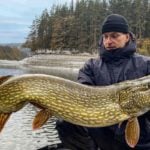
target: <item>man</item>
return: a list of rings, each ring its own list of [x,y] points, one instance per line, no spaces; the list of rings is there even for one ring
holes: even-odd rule
[[[150,58],[145,56],[139,55],[135,53],[136,49],[136,42],[133,34],[129,32],[129,27],[127,21],[123,16],[116,14],[112,14],[107,17],[104,21],[102,27],[102,37],[99,43],[100,51],[99,49],[100,57],[89,60],[79,72],[78,81],[83,84],[100,86],[101,85],[109,85],[120,82],[126,80],[130,80],[142,77],[150,74]],[[131,148],[126,144],[125,139],[124,132],[126,121],[122,124],[120,128],[116,125],[100,128],[88,128],[74,125],[67,122],[63,121],[61,122],[57,122],[57,129],[61,140],[64,147],[68,148],[72,150],[130,150]],[[134,149],[137,150],[150,150],[150,114],[149,112],[138,118],[140,126],[141,131],[140,138],[138,143]]]

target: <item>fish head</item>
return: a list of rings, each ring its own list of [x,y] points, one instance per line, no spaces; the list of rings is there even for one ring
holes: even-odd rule
[[[127,84],[129,85],[121,89],[119,95],[120,106],[122,107],[123,111],[124,111],[130,115],[132,117],[139,116],[150,110],[150,76],[146,76],[146,77],[141,78],[137,80],[130,81],[130,84]]]

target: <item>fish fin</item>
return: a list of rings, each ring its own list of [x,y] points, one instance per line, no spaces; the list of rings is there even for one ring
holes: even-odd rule
[[[38,112],[33,121],[32,126],[33,130],[35,130],[39,128],[44,125],[49,118],[52,117],[52,116],[51,112],[46,109],[42,109],[42,110]]]
[[[137,117],[135,117],[130,119],[129,119],[126,126],[125,133],[125,139],[127,143],[130,147],[134,148],[138,142],[140,134],[140,128],[139,123]]]
[[[12,113],[0,113],[0,132],[1,132],[9,118],[11,114]]]
[[[12,77],[12,75],[9,75],[5,76],[0,76],[0,85],[11,77]]]

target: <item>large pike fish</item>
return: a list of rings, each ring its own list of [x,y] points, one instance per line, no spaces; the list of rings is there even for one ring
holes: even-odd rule
[[[1,77],[0,80],[0,131],[2,130],[9,117],[12,113],[17,111],[24,107],[27,103],[31,103],[42,109],[38,112],[34,119],[33,124],[33,129],[36,129],[40,127],[53,115],[57,117],[65,120],[74,124],[90,127],[100,127],[109,126],[115,124],[121,124],[124,120],[128,120],[125,131],[125,136],[127,143],[130,147],[134,147],[137,143],[139,138],[140,129],[137,117],[141,115],[150,110],[150,75],[139,79],[124,82],[108,86],[96,87],[84,85],[72,81],[57,77],[48,75],[40,74],[27,74],[29,75],[9,76]]]

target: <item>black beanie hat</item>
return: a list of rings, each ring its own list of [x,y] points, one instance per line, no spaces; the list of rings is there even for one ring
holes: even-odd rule
[[[112,14],[108,16],[107,17],[104,21],[102,25],[102,34],[108,32],[118,32],[127,33],[129,32],[129,28],[127,20],[125,19],[126,18],[118,14]]]

